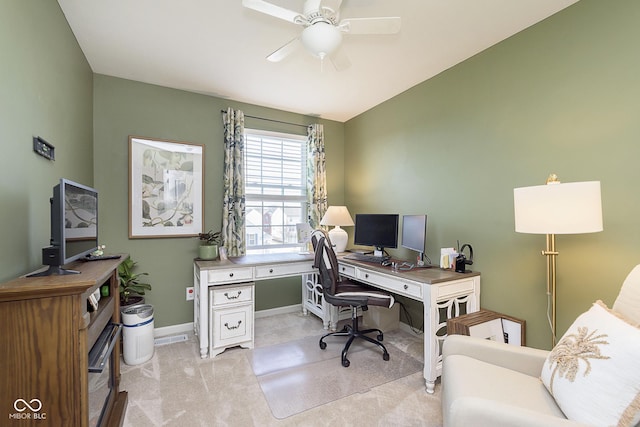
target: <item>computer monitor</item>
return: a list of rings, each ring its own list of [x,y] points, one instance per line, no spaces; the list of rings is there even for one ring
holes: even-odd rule
[[[356,214],[355,219],[354,245],[371,246],[375,248],[373,255],[383,257],[385,248],[397,248],[399,215],[397,214]]]
[[[403,215],[402,240],[402,246],[413,251],[418,252],[418,263],[419,265],[424,263],[423,258],[426,240],[427,215]]]

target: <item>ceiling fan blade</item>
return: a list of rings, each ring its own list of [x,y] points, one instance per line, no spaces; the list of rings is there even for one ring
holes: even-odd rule
[[[351,63],[343,47],[341,46],[329,57],[332,63],[337,71],[341,71],[345,70],[351,66]]]
[[[279,62],[284,59],[299,48],[301,45],[299,37],[296,37],[269,55],[266,59],[271,62]]]
[[[350,18],[342,20],[339,25],[340,29],[344,32],[350,34],[394,34],[399,32],[401,27],[401,17],[379,17],[377,18]]]
[[[341,6],[342,0],[321,0],[319,4],[319,5],[318,9],[322,10],[323,9],[327,9],[337,14],[338,13]]]
[[[250,9],[296,24],[300,24],[300,18],[305,19],[298,13],[262,0],[242,0],[243,6]]]

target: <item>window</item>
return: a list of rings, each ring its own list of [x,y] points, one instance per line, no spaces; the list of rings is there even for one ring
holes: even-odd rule
[[[265,253],[297,251],[301,246],[297,239],[296,224],[307,222],[307,201],[306,178],[307,136],[245,129],[245,176],[246,210],[245,220],[247,253]]]

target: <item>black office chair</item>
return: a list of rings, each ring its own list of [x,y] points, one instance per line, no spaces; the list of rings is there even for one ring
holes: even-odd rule
[[[347,325],[340,331],[328,333],[320,338],[319,345],[322,350],[326,349],[325,338],[331,336],[345,336],[349,337],[342,351],[341,361],[345,368],[351,364],[347,358],[347,353],[355,338],[360,338],[377,345],[383,350],[383,360],[389,361],[389,354],[382,342],[384,333],[378,329],[359,330],[358,325],[357,309],[364,311],[368,310],[369,305],[381,306],[391,308],[395,302],[392,295],[358,282],[339,276],[337,259],[328,235],[324,230],[314,230],[312,234],[311,239],[315,253],[314,267],[319,269],[319,281],[323,288],[323,297],[329,303],[338,307],[351,307],[351,325]],[[373,332],[377,333],[377,340],[365,335]]]

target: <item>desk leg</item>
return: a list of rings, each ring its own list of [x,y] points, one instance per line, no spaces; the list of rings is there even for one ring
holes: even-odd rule
[[[424,333],[424,375],[426,387],[426,392],[430,394],[434,393],[436,379],[438,375],[437,370],[437,335],[438,324],[437,307],[435,299],[431,294],[431,289],[428,285],[423,287],[424,294],[423,307]]]
[[[200,354],[203,359],[207,357],[209,344],[209,299],[207,270],[201,270],[199,276],[199,308],[199,334]]]
[[[429,394],[434,394],[435,386],[435,381],[432,381],[426,380],[426,392]]]

